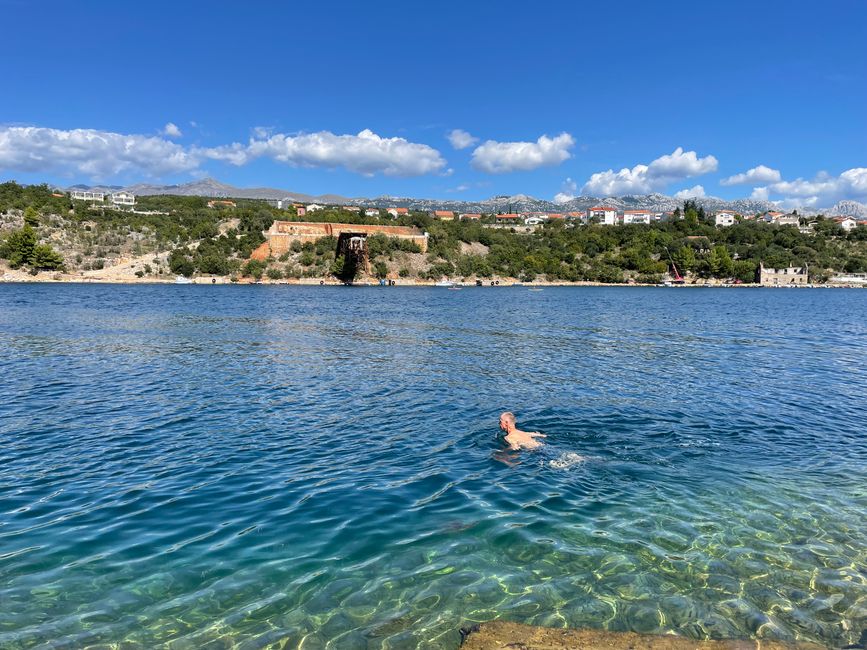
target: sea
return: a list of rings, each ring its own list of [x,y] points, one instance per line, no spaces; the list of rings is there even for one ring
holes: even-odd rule
[[[0,289],[0,648],[198,649],[203,648],[457,648],[460,627],[497,619],[536,625],[682,635],[694,639],[744,638],[811,641],[833,648],[857,642],[867,625],[867,290],[626,287],[462,288],[39,284],[1,284]],[[514,411],[520,428],[546,434],[539,451],[507,451],[497,426],[501,411]]]

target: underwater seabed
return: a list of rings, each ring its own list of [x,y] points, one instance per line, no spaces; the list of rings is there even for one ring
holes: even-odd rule
[[[473,291],[274,291],[174,286],[4,285],[0,287],[0,613],[0,649],[215,648],[455,649],[459,628],[497,620],[554,628],[675,635],[685,638],[807,642],[835,648],[857,643],[867,623],[867,403],[867,292],[653,292],[621,288]],[[515,411],[520,427],[548,434],[540,451],[508,453],[497,440],[497,417],[505,409]]]

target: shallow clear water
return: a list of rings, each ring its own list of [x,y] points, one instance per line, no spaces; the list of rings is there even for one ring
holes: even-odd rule
[[[459,624],[500,618],[549,626],[583,626],[707,637],[808,639],[837,647],[856,640],[867,623],[867,369],[867,291],[613,288],[440,290],[267,287],[0,285],[0,648],[79,647],[126,642],[125,648],[321,647],[348,648],[454,648]],[[498,413],[515,410],[521,425],[548,434],[542,451],[504,455],[496,438]]]

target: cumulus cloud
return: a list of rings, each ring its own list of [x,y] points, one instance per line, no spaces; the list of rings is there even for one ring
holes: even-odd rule
[[[168,137],[172,137],[177,138],[182,137],[182,133],[179,127],[175,124],[169,121],[162,130],[162,134]]]
[[[575,144],[572,136],[566,132],[553,138],[543,135],[535,142],[500,142],[488,140],[473,151],[471,164],[477,170],[494,174],[531,170],[544,166],[550,166],[559,164],[571,157],[570,150]]]
[[[447,136],[449,141],[454,149],[460,150],[465,149],[475,144],[479,141],[479,138],[473,136],[469,133],[461,129],[454,129],[447,134]]]
[[[686,189],[676,192],[673,197],[679,199],[702,198],[706,196],[705,190],[702,185],[695,185],[694,187]]]
[[[659,157],[647,165],[640,164],[631,168],[624,168],[617,172],[611,169],[593,174],[584,186],[581,192],[600,196],[608,196],[624,194],[644,194],[662,189],[673,182],[716,171],[718,167],[718,160],[712,154],[700,159],[695,151],[685,151],[679,146],[673,153]]]
[[[746,172],[734,175],[720,181],[720,185],[727,186],[746,184],[769,183],[781,181],[781,175],[780,171],[763,165],[759,165],[750,169]]]
[[[755,187],[751,193],[750,198],[754,200],[767,201],[769,198],[769,191],[767,187]]]
[[[823,207],[828,207],[841,200],[851,200],[862,201],[867,199],[867,167],[849,169],[843,172],[838,176],[833,176],[823,171],[810,180],[799,178],[789,181],[785,180],[770,184],[764,187],[758,187],[753,190],[753,195],[759,194],[781,196],[780,205],[796,207],[800,205],[810,207],[816,206]]]
[[[274,134],[264,138],[255,137],[246,145],[235,143],[228,145],[200,150],[201,155],[207,158],[226,161],[236,165],[242,165],[256,158],[264,157],[294,166],[334,168],[342,168],[368,176],[380,173],[391,176],[417,176],[440,172],[446,164],[439,151],[425,144],[413,143],[398,137],[384,138],[366,129],[355,135],[336,135],[327,131],[293,136],[282,134]]]
[[[842,200],[867,201],[867,168],[860,167],[847,170],[834,177],[826,172],[820,172],[812,179],[797,178],[793,180],[779,180],[753,188],[750,199],[771,201],[783,210],[801,207],[827,208]]]
[[[561,191],[556,194],[553,199],[553,202],[557,204],[564,204],[576,198],[577,184],[572,178],[567,177],[562,186]]]
[[[160,137],[139,135],[127,135],[91,129],[78,129],[66,130],[38,127],[13,127],[0,127],[0,168],[24,172],[76,172],[95,179],[107,178],[125,172],[141,173],[151,176],[191,171],[198,166],[197,158],[181,146]]]
[[[95,179],[104,179],[124,173],[134,173],[154,176],[194,171],[206,160],[217,160],[239,166],[261,157],[298,166],[333,168],[342,167],[350,171],[370,176],[377,173],[396,176],[414,176],[440,172],[446,164],[440,153],[427,145],[410,142],[402,138],[383,138],[366,129],[356,135],[338,135],[325,131],[295,136],[269,133],[262,129],[255,130],[253,137],[248,144],[234,143],[212,147],[185,147],[163,137],[116,133],[91,129],[64,130],[40,127],[0,126],[0,168],[22,172],[53,172],[82,174]],[[180,128],[169,122],[162,132],[168,135],[180,135]]]

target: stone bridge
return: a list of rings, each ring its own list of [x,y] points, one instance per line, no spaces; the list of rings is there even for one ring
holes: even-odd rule
[[[379,234],[389,237],[410,240],[417,244],[424,253],[428,249],[428,234],[415,227],[359,224],[275,221],[269,230],[265,232],[266,241],[252,252],[251,259],[264,260],[270,257],[277,257],[289,251],[293,242],[297,241],[303,243],[312,242],[325,237],[333,236],[340,242],[356,237],[366,239],[369,235]]]

